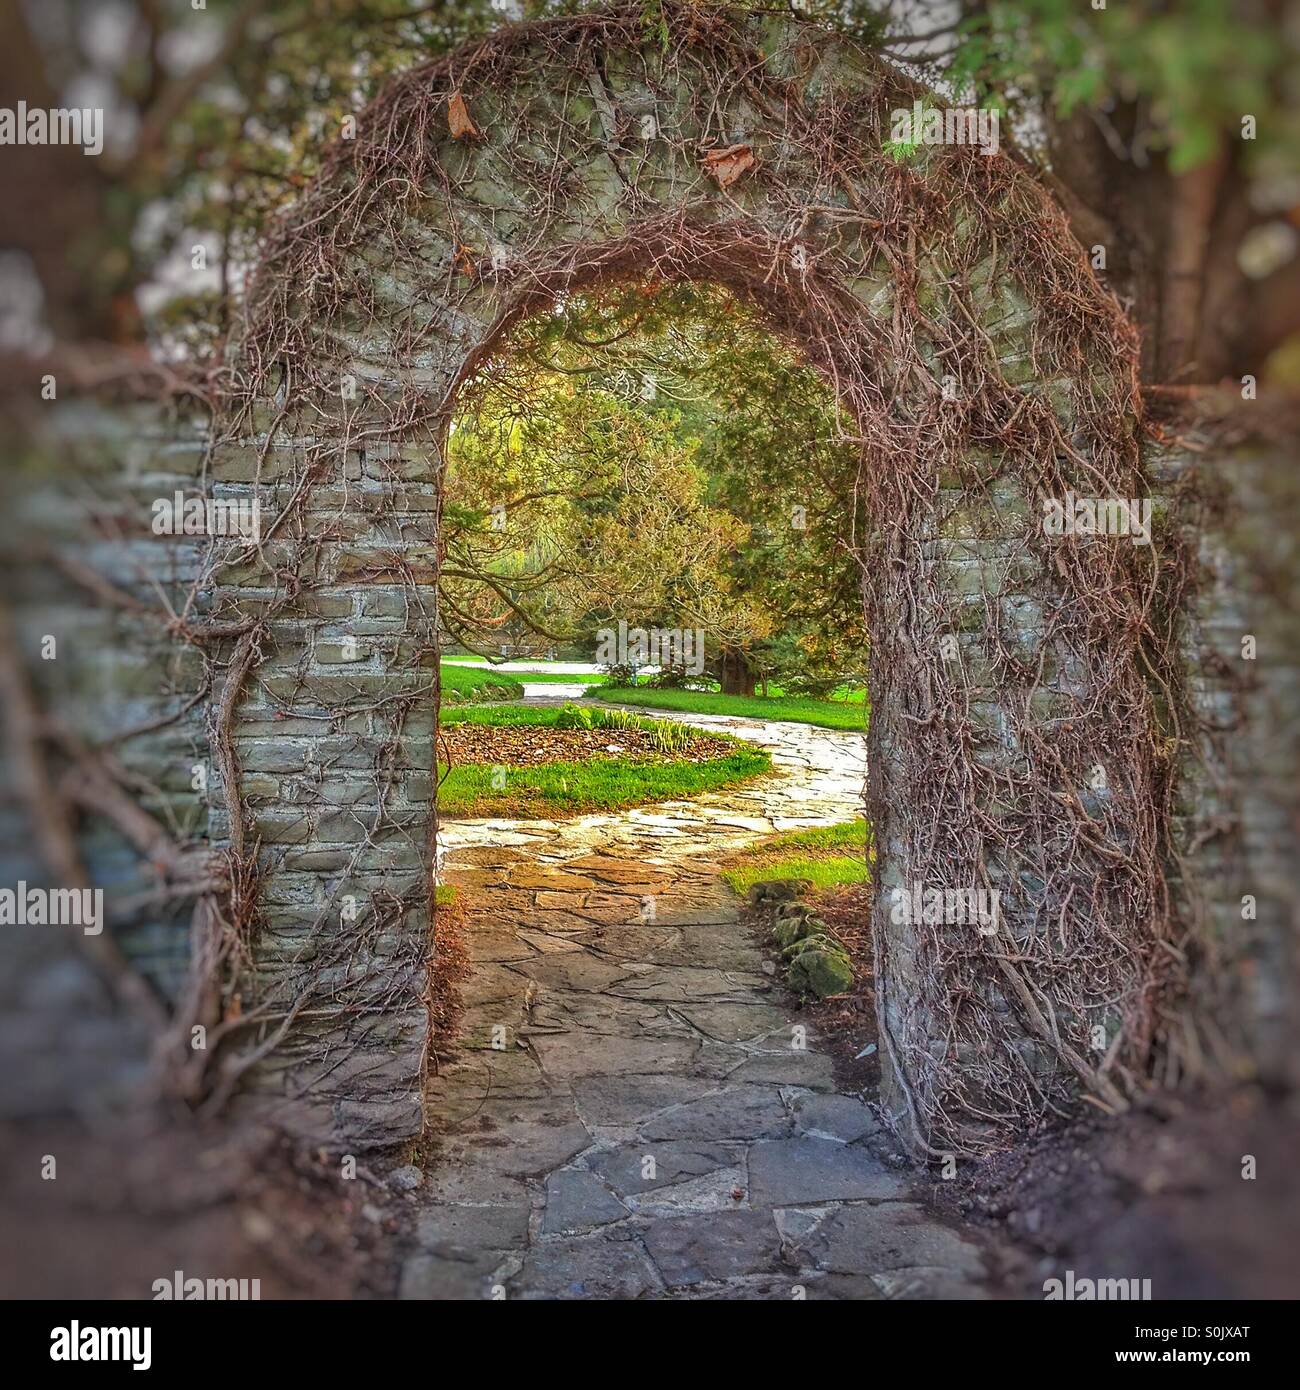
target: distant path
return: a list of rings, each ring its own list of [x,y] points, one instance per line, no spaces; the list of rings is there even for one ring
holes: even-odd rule
[[[860,814],[864,739],[811,726],[673,713],[672,718],[733,733],[769,749],[781,775],[694,800],[562,821],[479,820],[445,825],[449,873],[468,901],[469,974],[463,1035],[430,1082],[430,1111],[441,1142],[419,1195],[418,1247],[402,1268],[403,1297],[432,1297],[749,1298],[981,1296],[982,1262],[977,1248],[921,1210],[908,1177],[870,1151],[879,1124],[857,1095],[840,1092],[815,1035],[800,1048],[796,1014],[717,873],[723,855],[774,830],[833,823]]]

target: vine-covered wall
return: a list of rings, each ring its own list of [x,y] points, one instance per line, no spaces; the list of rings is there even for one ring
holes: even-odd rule
[[[1204,1046],[1185,1005],[1206,961],[1186,867],[1171,852],[1174,799],[1213,755],[1172,722],[1212,642],[1182,581],[1186,547],[1047,533],[1044,499],[1145,497],[1133,335],[1031,173],[1012,156],[956,147],[889,148],[891,113],[919,96],[909,81],[844,40],[791,20],[670,11],[668,42],[646,35],[636,10],[521,26],[399,79],[339,141],[319,183],[271,236],[202,446],[126,426],[143,478],[104,452],[89,510],[119,509],[118,530],[88,554],[80,519],[64,533],[77,564],[54,569],[75,648],[105,652],[103,692],[117,691],[118,669],[175,721],[127,739],[111,775],[134,795],[177,798],[189,821],[151,806],[168,839],[151,846],[163,887],[199,886],[165,1062],[175,1091],[214,1108],[238,1092],[317,1143],[352,1148],[416,1134],[428,1040],[422,994],[436,929],[428,905],[433,857],[439,447],[460,384],[513,320],[587,284],[614,277],[700,278],[727,285],[802,349],[838,390],[875,529],[859,541],[871,652],[870,812],[877,834],[876,968],[889,1115],[916,1153],[979,1153],[1074,1105],[1083,1090],[1116,1109],[1155,1075],[1193,1074]],[[260,505],[259,542],[170,542],[148,534],[147,502],[175,486]],[[998,928],[900,920],[890,893],[914,886],[999,893]],[[83,715],[72,667],[29,665],[41,696],[88,736],[119,717],[116,692]],[[36,586],[20,644],[26,657],[49,602]],[[148,791],[117,774],[130,756],[144,764]],[[1213,837],[1191,835],[1183,859],[1202,860]]]

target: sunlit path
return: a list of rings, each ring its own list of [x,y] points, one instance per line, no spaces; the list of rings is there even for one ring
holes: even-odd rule
[[[881,1126],[862,1098],[838,1088],[830,1060],[782,987],[717,872],[720,856],[771,831],[842,821],[861,813],[864,739],[805,726],[691,716],[770,749],[779,773],[758,784],[690,801],[563,821],[471,821],[445,826],[448,874],[466,900],[471,970],[463,1035],[430,1082],[429,1112],[440,1143],[421,1195],[417,1251],[406,1260],[401,1291],[408,1297],[771,1297],[877,1297],[981,1294],[982,1262],[977,1248],[923,1213],[903,1172],[881,1159]]]

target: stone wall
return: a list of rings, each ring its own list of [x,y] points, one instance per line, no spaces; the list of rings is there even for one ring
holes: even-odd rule
[[[876,57],[824,31],[772,17],[724,17],[662,45],[629,10],[599,28],[571,21],[500,35],[465,65],[445,64],[400,78],[360,121],[357,139],[272,239],[235,372],[246,380],[253,413],[224,424],[213,467],[231,487],[261,476],[267,515],[284,521],[253,567],[223,579],[214,611],[229,621],[289,586],[326,611],[279,611],[268,624],[230,730],[250,825],[219,828],[257,840],[262,984],[287,1008],[319,949],[350,883],[374,897],[364,874],[407,869],[418,850],[425,731],[374,720],[379,692],[416,694],[429,631],[399,639],[369,604],[420,611],[431,532],[417,525],[415,499],[431,509],[437,445],[462,384],[512,321],[588,284],[639,275],[704,279],[727,286],[798,343],[835,384],[863,444],[864,475],[883,528],[865,559],[876,706],[872,805],[881,823],[881,876],[888,886],[943,872],[946,887],[1001,888],[1014,940],[1029,941],[1046,895],[1061,892],[1045,825],[1062,837],[1095,746],[1149,746],[1073,664],[1067,637],[1043,638],[1046,689],[1027,711],[996,669],[1009,641],[1032,676],[1039,604],[1068,604],[1060,567],[1022,517],[997,515],[1082,461],[1092,479],[1137,471],[1132,338],[1037,187],[1014,162],[919,147],[907,170],[885,151],[891,111],[915,92]],[[878,912],[884,1016],[895,1070],[911,1082],[897,1119],[920,1144],[935,1130],[972,1152],[1072,1085],[1072,1068],[1006,997],[973,930],[927,936]],[[1126,863],[1090,881],[1088,897],[1110,916],[1149,897],[1153,865]],[[1146,958],[1109,933],[1100,942],[1109,993],[1131,998]],[[1107,835],[1150,820],[1150,799],[1133,783],[1106,808]],[[402,881],[398,904],[411,912],[394,947],[403,961],[422,931],[412,883]],[[1035,352],[1055,341],[1087,381],[1037,371]],[[1018,243],[1029,220],[1051,244],[1046,281]],[[369,947],[321,978],[359,989],[372,954]],[[1065,706],[1078,713],[1069,762],[1047,747]],[[1004,830],[1036,863],[1030,875],[988,845]],[[1003,433],[1026,442],[986,459],[966,438]],[[329,993],[294,1016],[324,1027],[342,1011]],[[761,76],[739,88],[726,77],[744,50]],[[414,1075],[414,1020],[392,1041]],[[955,628],[965,660],[945,666],[938,642]],[[269,766],[259,741],[275,726],[287,734]],[[1133,672],[1122,633],[1113,641],[1121,685]],[[360,1082],[333,1060],[341,1106]],[[949,504],[969,489],[983,497],[980,516]],[[393,169],[418,197],[384,195]],[[997,381],[987,395],[961,393],[989,371]],[[984,1104],[994,1072],[1007,1089],[996,1106]],[[382,791],[362,788],[366,768],[383,770]],[[1001,806],[988,786],[1011,773]],[[321,1048],[307,1036],[295,1069]],[[1052,284],[1073,314],[1056,314]]]
[[[47,472],[9,478],[8,543],[24,649],[47,706],[86,740],[140,730],[113,750],[144,803],[179,841],[210,847],[235,876],[224,993],[202,1016],[240,1062],[239,1093],[315,1144],[346,1148],[401,1141],[419,1132],[428,1035],[422,996],[430,954],[440,445],[460,385],[516,317],[601,279],[655,272],[724,283],[795,337],[836,384],[859,429],[882,525],[864,553],[873,686],[871,797],[883,887],[903,887],[937,861],[963,886],[1000,890],[1008,935],[993,949],[969,930],[924,933],[875,908],[889,1112],[912,1146],[981,1148],[1061,1104],[1093,1063],[1045,1044],[1052,1025],[1077,1038],[1114,1024],[1105,1000],[1031,1027],[1033,998],[1008,962],[1041,949],[1041,921],[1093,904],[1116,923],[1100,946],[1129,994],[1154,937],[1153,909],[1120,923],[1123,905],[1150,902],[1155,874],[1078,839],[1079,807],[1118,840],[1148,825],[1156,790],[1143,782],[1160,729],[1136,726],[1143,711],[1110,708],[1071,634],[1098,628],[1041,537],[1036,499],[1075,476],[1137,480],[1131,339],[1040,191],[1020,168],[971,153],[961,177],[990,183],[985,203],[963,204],[937,151],[904,172],[880,148],[889,112],[913,90],[862,50],[807,26],[756,17],[723,38],[764,53],[758,86],[715,92],[691,84],[720,60],[717,34],[669,52],[629,18],[598,55],[581,23],[500,38],[467,88],[474,139],[450,130],[451,68],[402,78],[361,122],[361,137],[274,242],[270,265],[342,263],[334,276],[264,278],[244,346],[227,365],[249,388],[208,427],[135,407],[108,421],[67,400],[40,422]],[[1284,993],[1288,792],[1275,727],[1294,705],[1293,618],[1264,614],[1262,583],[1277,567],[1253,517],[1268,515],[1274,456],[1236,436],[1223,466],[1212,449],[1151,445],[1148,472],[1178,496],[1173,522],[1202,560],[1200,582],[1168,617],[1185,651],[1168,699],[1240,729],[1198,724],[1178,750],[1184,801],[1176,887],[1222,960],[1195,961],[1198,982],[1233,978],[1234,1000],[1201,1016],[1246,1019],[1238,1055],[1262,1057],[1273,1046]],[[262,505],[259,545],[170,543],[148,534],[148,503],[188,485]],[[169,993],[177,989],[188,903],[120,923],[119,937]],[[373,130],[398,135],[419,198],[355,194],[366,161],[395,157]],[[90,826],[84,853],[119,900],[142,876],[114,836]],[[146,613],[89,596],[64,567],[24,557],[35,538],[110,580]],[[1035,208],[1066,317],[1016,246]],[[724,185],[702,155],[725,141],[757,152],[752,175]],[[970,402],[941,345],[993,370],[997,389]],[[1014,439],[1030,419],[1060,450],[976,448],[972,432]],[[1262,904],[1243,953],[1228,917],[1238,882]],[[1249,617],[1262,641],[1248,679],[1222,646]],[[1088,764],[1114,756],[1134,763],[1136,780],[1089,789]],[[1048,994],[1097,963],[1066,954],[1031,982]],[[1073,379],[1036,370],[1042,342],[1066,342]],[[1132,692],[1132,633],[1117,632],[1118,690]],[[57,625],[59,659],[41,664],[32,643]],[[934,238],[889,240],[900,217]],[[861,151],[853,181],[825,174]],[[550,159],[565,176],[525,182]]]
[[[202,659],[167,632],[167,616],[181,611],[201,569],[200,545],[153,536],[151,501],[197,487],[206,455],[207,419],[186,408],[75,397],[64,379],[56,402],[7,402],[0,488],[0,593],[12,622],[13,650],[3,658],[16,666],[57,733],[109,760],[145,818],[126,829],[98,815],[81,816],[78,848],[92,882],[104,890],[108,937],[120,945],[162,1001],[177,998],[188,970],[192,898],[157,899],[160,877],[150,862],[147,835],[154,824],[182,846],[203,846],[207,842],[208,796],[194,788],[195,770],[207,761]],[[0,929],[0,1055],[0,1114],[8,1118],[72,1109],[84,1114],[122,1098],[121,1088],[143,1076],[154,1040],[150,1024],[115,1009],[102,975],[72,931]],[[0,884],[54,885],[37,839],[7,738],[0,745]],[[49,773],[72,802],[88,782],[51,737]],[[122,602],[106,602],[81,579],[110,587]]]
[[[428,633],[406,580],[390,583],[392,545],[425,536],[433,493],[420,458],[353,454],[347,497],[326,494],[312,525],[347,532],[321,581],[270,626],[267,657],[239,704],[236,743],[251,825],[271,880],[262,950],[276,962],[271,985],[283,990],[283,962],[303,962],[288,978],[313,989],[312,1017],[249,1080],[300,1134],[364,1144],[416,1134],[424,1022],[419,1000],[426,934],[423,906],[431,793],[432,671],[421,659]],[[1174,796],[1172,886],[1196,956],[1192,1020],[1208,1075],[1257,1075],[1278,1083],[1295,1083],[1297,740],[1300,674],[1295,552],[1300,506],[1287,430],[1265,406],[1164,402],[1154,395],[1146,467],[1167,519],[1163,535],[1189,558],[1188,583],[1172,615],[1181,663],[1169,676],[1184,721]],[[151,405],[107,405],[79,400],[41,411],[25,454],[4,475],[5,590],[28,673],[52,718],[89,744],[105,747],[138,783],[140,804],[183,844],[229,844],[209,735],[222,674],[206,699],[202,655],[168,635],[158,615],[182,611],[211,562],[205,544],[148,535],[152,499],[199,486],[208,456],[208,426],[200,414]],[[165,998],[177,997],[189,958],[191,901],[146,902],[157,878],[122,832],[93,816],[83,823],[81,853],[108,898],[112,934]],[[58,1095],[61,1077],[100,1078],[93,1057],[105,1024],[94,1010],[79,1033],[48,1017],[50,983],[68,970],[44,936],[4,934],[6,1046],[42,1046],[47,1057],[37,1079],[10,1077],[9,1093],[20,1110]],[[963,568],[1006,562],[1008,543],[975,538],[989,523],[952,490],[945,494],[929,557],[952,567],[954,604],[978,603],[983,587],[962,583]],[[4,883],[44,881],[25,813],[1,759],[0,848]],[[249,562],[201,591],[200,610],[254,612],[274,594],[267,572]],[[954,622],[974,693],[997,705],[979,635]],[[153,612],[146,617],[97,600],[63,563],[89,569]],[[225,451],[212,476],[223,493],[250,486],[255,452]],[[1028,516],[1023,495],[1009,483],[992,495],[1005,527],[1015,530]],[[384,514],[401,498],[403,536],[366,528],[367,499],[382,499]],[[899,878],[886,807],[877,830],[886,890]],[[896,727],[878,690],[875,756],[886,759]],[[1034,642],[1033,603],[1011,600],[1010,631]],[[1011,758],[991,716],[979,759]],[[918,963],[896,951],[894,986],[903,989]],[[367,709],[337,720],[332,702],[361,695]],[[192,786],[196,768],[212,771],[208,793]],[[54,661],[39,657],[47,635],[58,642]],[[904,1103],[887,1073],[886,1101]],[[1257,639],[1253,661],[1242,656],[1246,636]],[[355,898],[355,921],[343,920],[347,896]],[[148,1040],[136,1037],[133,1056],[140,1064]]]
[[[288,1029],[283,1042],[249,1078],[249,1087],[304,1134],[357,1147],[412,1138],[422,1126],[420,1083],[427,1035],[422,992],[429,945],[428,891],[432,841],[437,491],[427,454],[410,444],[338,441],[327,453],[332,476],[311,490],[306,507],[289,511],[301,482],[304,450],[314,442],[267,428],[216,448],[213,475],[219,493],[260,495],[267,545],[215,571],[210,610],[220,618],[272,613],[256,637],[257,659],[231,712],[230,730],[248,843],[257,848],[257,1006],[267,1010],[266,1030]],[[221,849],[233,847],[228,810],[212,817],[212,834]],[[291,551],[296,558],[291,580],[284,569]],[[285,604],[286,583],[302,590]],[[222,656],[233,661],[237,644],[229,643]]]
[[[1171,883],[1189,930],[1196,966],[1191,1014],[1207,1069],[1282,1085],[1296,1085],[1300,956],[1297,952],[1296,887],[1300,857],[1300,489],[1295,463],[1300,424],[1293,406],[1208,392],[1149,394],[1152,437],[1146,453],[1152,487],[1167,499],[1170,539],[1180,544],[1187,563],[1187,586],[1172,619],[1178,643],[1177,687],[1181,738],[1173,803]]]

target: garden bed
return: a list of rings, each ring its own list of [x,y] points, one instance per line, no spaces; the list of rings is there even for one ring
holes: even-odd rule
[[[565,729],[536,725],[503,726],[466,722],[449,726],[443,732],[441,749],[453,766],[474,763],[508,767],[529,767],[557,761],[583,762],[588,759],[622,759],[640,761],[704,763],[735,752],[735,742],[701,733],[667,755],[656,742],[652,732],[643,730]]]
[[[568,705],[559,708],[521,705],[476,708],[445,716],[438,748],[445,775],[440,772],[438,803],[441,815],[537,817],[619,809],[702,794],[768,773],[772,769],[770,756],[726,735],[714,735],[668,721],[643,719],[622,710],[605,710]]]

